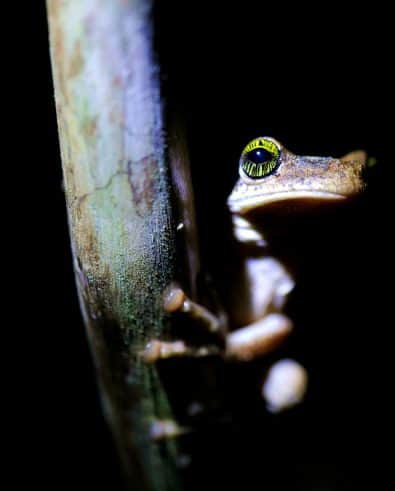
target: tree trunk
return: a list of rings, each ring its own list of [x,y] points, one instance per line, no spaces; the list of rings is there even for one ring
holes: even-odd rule
[[[47,0],[52,64],[60,142],[71,240],[76,278],[82,310],[97,369],[105,413],[113,431],[133,489],[150,490],[177,490],[178,482],[175,466],[176,448],[173,440],[154,444],[149,437],[149,427],[153,420],[172,418],[170,408],[156,369],[143,363],[139,354],[149,340],[160,336],[167,324],[162,309],[162,292],[174,275],[174,240],[169,173],[164,151],[162,111],[157,70],[152,54],[151,2],[142,0]]]

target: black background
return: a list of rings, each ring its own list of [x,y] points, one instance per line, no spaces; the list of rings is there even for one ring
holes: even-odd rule
[[[218,275],[222,268],[217,263],[224,245],[221,236],[225,213],[224,202],[237,177],[237,163],[240,150],[253,136],[272,135],[295,153],[336,156],[361,147],[377,158],[379,164],[371,171],[368,192],[338,223],[332,223],[331,248],[318,248],[327,235],[313,237],[309,255],[311,261],[303,291],[292,300],[296,318],[304,319],[304,327],[296,348],[307,366],[313,368],[312,393],[305,410],[273,423],[270,436],[258,431],[258,437],[268,438],[268,446],[251,458],[256,470],[242,481],[236,456],[219,457],[219,467],[225,482],[251,489],[262,489],[266,478],[264,462],[269,458],[272,483],[287,470],[282,467],[282,458],[288,464],[295,459],[289,471],[296,490],[356,490],[366,480],[379,489],[387,478],[391,424],[389,405],[393,385],[390,344],[392,325],[391,273],[389,269],[392,246],[388,231],[392,228],[391,199],[392,162],[388,148],[392,141],[388,131],[390,116],[388,87],[389,35],[385,12],[372,5],[368,8],[322,3],[307,7],[279,5],[275,8],[246,1],[240,6],[208,2],[160,2],[154,11],[158,29],[155,43],[162,66],[163,92],[167,100],[177,100],[186,114],[203,252],[208,266]],[[23,268],[25,307],[14,310],[20,343],[27,347],[29,356],[16,356],[23,375],[14,382],[23,401],[18,426],[22,435],[16,439],[16,455],[27,476],[42,489],[67,489],[73,486],[121,489],[120,471],[100,409],[90,357],[79,312],[71,267],[48,50],[45,6],[39,1],[26,6],[28,15],[17,57],[24,89],[14,98],[22,102],[13,133],[18,135],[23,127],[28,135],[17,143],[25,186],[26,206],[16,213],[22,252],[27,264]],[[239,436],[238,445],[249,445],[248,436]],[[219,446],[206,449],[213,461]],[[209,484],[206,476],[202,476],[199,485]],[[322,282],[316,283],[312,272],[317,273]]]

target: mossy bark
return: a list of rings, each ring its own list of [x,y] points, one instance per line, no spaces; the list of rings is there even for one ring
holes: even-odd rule
[[[141,360],[140,352],[149,340],[160,336],[167,322],[161,307],[162,292],[174,275],[174,233],[170,195],[170,184],[163,139],[163,120],[157,69],[152,52],[151,2],[142,0],[47,0],[52,64],[58,123],[70,231],[76,277],[83,314],[96,365],[106,415],[115,435],[132,489],[151,490],[177,490],[178,484],[175,466],[176,450],[172,441],[158,444],[149,440],[149,425],[156,418],[171,418],[170,408],[156,369],[145,365]]]

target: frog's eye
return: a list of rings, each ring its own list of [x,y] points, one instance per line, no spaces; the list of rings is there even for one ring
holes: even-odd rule
[[[261,179],[269,175],[275,171],[279,165],[280,161],[280,153],[281,151],[278,145],[274,141],[261,137],[263,138],[257,138],[251,141],[244,149],[241,155],[240,162],[240,171],[246,176],[251,179]]]

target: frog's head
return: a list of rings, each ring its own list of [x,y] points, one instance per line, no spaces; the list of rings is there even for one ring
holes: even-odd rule
[[[239,165],[239,171],[240,177],[228,199],[228,205],[231,212],[242,215],[252,211],[258,211],[285,202],[294,204],[301,203],[318,204],[343,201],[358,194],[364,187],[362,175],[366,162],[366,154],[362,151],[355,151],[339,159],[328,157],[297,156],[289,151],[273,138],[265,137],[260,137],[251,141],[242,152]]]

